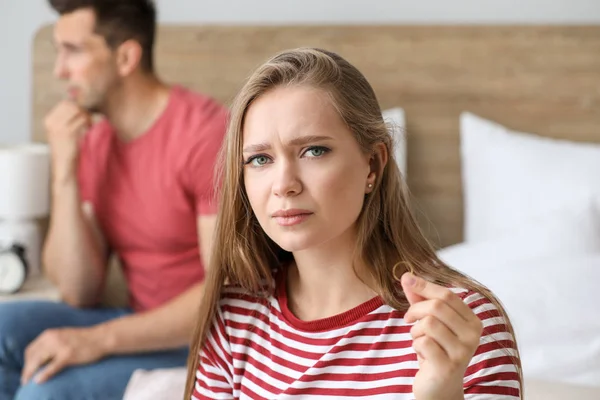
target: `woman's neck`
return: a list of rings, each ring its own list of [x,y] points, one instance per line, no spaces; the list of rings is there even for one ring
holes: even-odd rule
[[[363,262],[357,262],[353,259],[356,240],[345,238],[339,238],[335,243],[329,242],[318,247],[294,253],[294,262],[289,266],[287,276],[287,288],[288,306],[297,318],[308,321],[330,317],[349,310],[371,299],[378,294],[374,291],[374,279]]]

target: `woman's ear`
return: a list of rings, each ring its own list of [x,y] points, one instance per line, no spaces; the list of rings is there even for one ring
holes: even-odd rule
[[[383,171],[388,161],[388,151],[386,145],[381,142],[375,145],[373,151],[370,162],[371,173],[373,173],[380,177],[383,173]]]
[[[387,148],[384,143],[378,143],[374,148],[374,150],[369,160],[369,164],[370,170],[367,179],[366,194],[371,193],[376,184],[377,178],[383,174],[383,171],[388,161],[388,153]]]
[[[117,49],[116,59],[117,63],[117,67],[120,75],[124,77],[129,75],[137,69],[141,62],[142,54],[142,50],[141,46],[137,41],[133,40],[127,40],[120,45]]]

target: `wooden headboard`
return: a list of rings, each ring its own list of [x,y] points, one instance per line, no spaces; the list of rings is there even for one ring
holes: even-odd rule
[[[459,114],[466,110],[497,121],[511,128],[556,138],[600,142],[600,26],[310,26],[160,26],[155,59],[158,72],[167,81],[180,83],[209,94],[228,104],[251,71],[269,57],[280,50],[302,46],[317,46],[338,52],[359,68],[367,77],[376,91],[382,108],[403,107],[407,116],[408,184],[424,217],[424,228],[438,247],[462,241],[463,210],[459,150]],[[51,27],[45,27],[36,34],[33,50],[33,137],[43,141],[42,121],[44,115],[61,96],[65,86],[51,78],[54,55]]]

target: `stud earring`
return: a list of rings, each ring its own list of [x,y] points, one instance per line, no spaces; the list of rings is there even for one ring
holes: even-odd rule
[[[370,182],[368,185],[368,188],[372,188],[373,186],[372,182],[371,184]]]

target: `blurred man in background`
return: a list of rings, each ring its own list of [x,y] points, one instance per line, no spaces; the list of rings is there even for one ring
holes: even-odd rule
[[[153,50],[156,27],[156,11],[153,2],[146,0],[50,0],[51,6],[61,15],[53,30],[57,52],[55,75],[66,82],[66,99],[58,103],[44,121],[52,154],[52,205],[50,227],[43,253],[44,272],[58,288],[64,303],[20,302],[0,305],[0,399],[121,399],[133,370],[185,366],[197,308],[200,304],[215,218],[213,166],[225,132],[227,110],[213,99],[178,86],[168,86],[156,76],[153,63]],[[114,253],[121,260],[129,292],[129,306],[125,308],[98,308],[107,273],[108,257]],[[92,114],[101,114],[101,120],[92,125]]]

